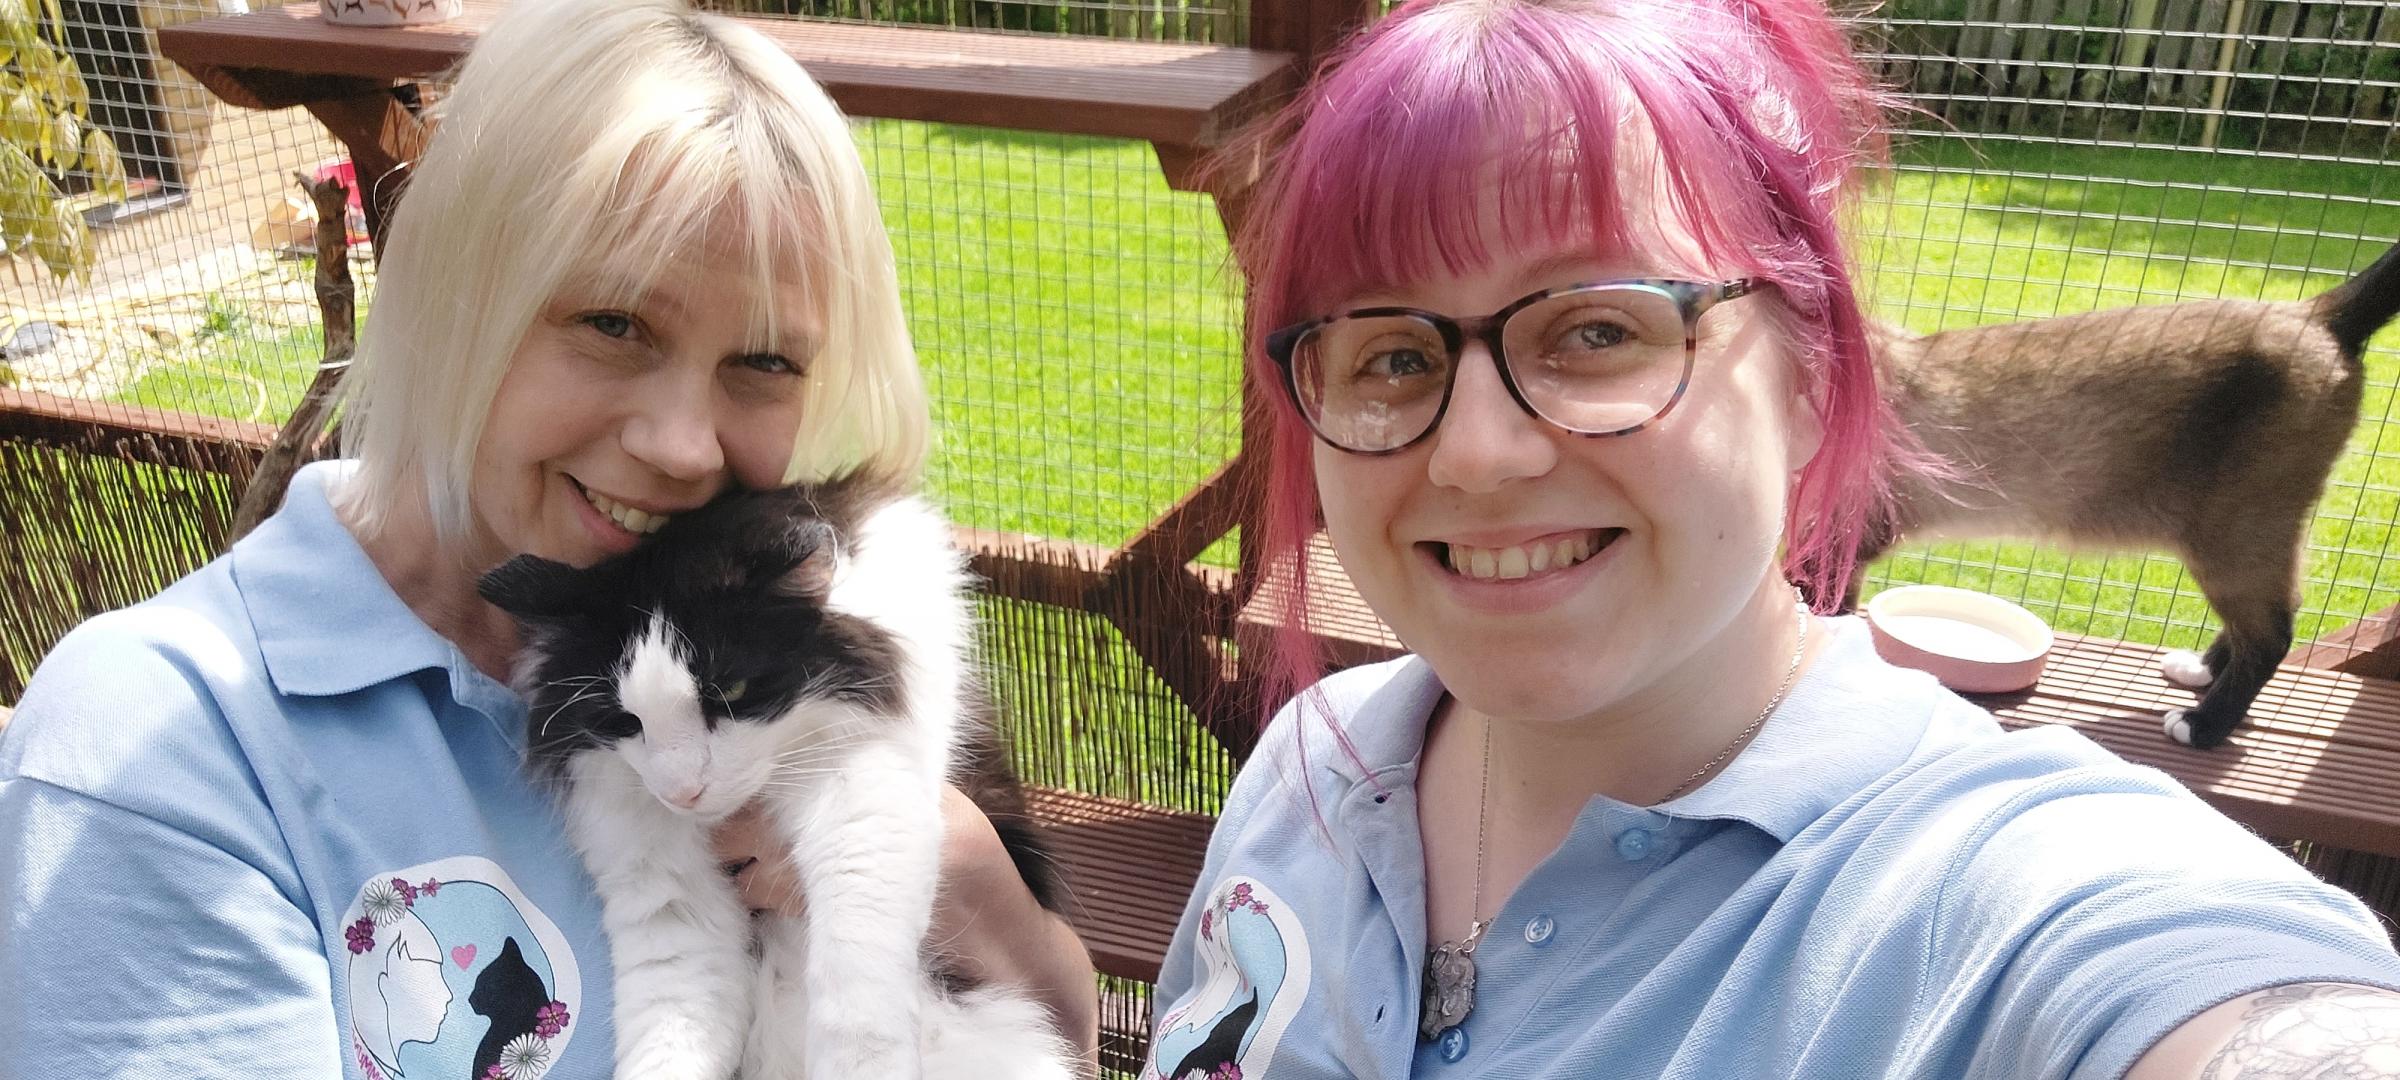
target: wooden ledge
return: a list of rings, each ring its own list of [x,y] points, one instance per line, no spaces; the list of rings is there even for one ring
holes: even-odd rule
[[[2027,692],[1972,697],[2010,727],[2057,724],[2073,727],[2124,758],[2168,772],[2222,812],[2272,839],[2313,841],[2364,853],[2400,857],[2400,683],[2286,663],[2266,688],[2228,746],[2204,752],[2172,744],[2161,731],[2162,714],[2195,703],[2195,694],[2166,683],[2156,670],[2161,649],[2103,638],[2061,634],[2041,683]],[[1323,541],[1312,549],[1313,626],[1336,664],[1347,666],[1387,659],[1405,650],[1352,588]],[[1236,619],[1236,639],[1247,656],[1267,646],[1287,584],[1269,579]]]
[[[2201,753],[2169,742],[2160,729],[2164,711],[2192,706],[2196,695],[2167,683],[2158,673],[2159,647],[2062,634],[2041,682],[2029,691],[2008,695],[1980,695],[1973,698],[2012,728],[2041,723],[2071,726],[2126,759],[2166,771],[2227,815],[2274,839],[2305,839],[2375,855],[2400,856],[2400,727],[2400,684],[2290,664],[2284,665],[2258,698],[2228,746]]]
[[[1035,788],[1028,791],[1029,811],[1044,824],[1044,834],[1068,876],[1067,916],[1091,953],[1095,969],[1102,974],[1153,983],[1203,864],[1214,818],[1055,789]]]
[[[180,467],[199,467],[234,477],[246,477],[275,435],[274,427],[191,413],[94,401],[39,392],[0,388],[0,441],[70,448],[92,455]]]
[[[851,116],[946,122],[1048,132],[1131,138],[1178,146],[1209,147],[1298,82],[1292,54],[1235,47],[744,17],[740,19],[785,48]],[[499,0],[468,0],[459,20],[431,26],[369,28],[327,24],[311,2],[180,24],[157,31],[162,51],[232,105],[272,109],[349,96],[396,82],[442,79],[461,60],[500,8]]]

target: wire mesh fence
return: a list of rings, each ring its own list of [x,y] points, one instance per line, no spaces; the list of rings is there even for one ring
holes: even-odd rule
[[[956,28],[1201,43],[1243,44],[1248,41],[1247,4],[1241,0],[1210,3],[1195,0],[951,0],[717,0],[709,6],[745,14],[786,16],[893,25],[947,26]]]
[[[2340,283],[2400,238],[2400,181],[2391,170],[2400,52],[2400,5],[2247,0],[2097,2],[2093,0],[1901,0],[1866,26],[1880,72],[1918,109],[1889,190],[1861,216],[1859,247],[1876,313],[1917,331],[2205,298],[2284,299],[2313,295]],[[2204,645],[2216,621],[2180,564],[2162,554],[2078,553],[2023,543],[1917,544],[1878,565],[1870,587],[1908,581],[1963,584],[2018,598],[2066,630],[2190,648]],[[2363,415],[2312,525],[2299,637],[2331,633],[2400,602],[2400,566],[2390,556],[2400,444],[2387,440],[2400,334],[2383,334],[2370,350]],[[2107,439],[2107,432],[2047,432],[2060,440]]]

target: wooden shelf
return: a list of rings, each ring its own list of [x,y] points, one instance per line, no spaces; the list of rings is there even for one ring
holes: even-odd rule
[[[981,125],[1033,131],[1132,138],[1176,146],[1209,147],[1298,82],[1292,54],[1236,47],[836,23],[777,18],[743,18],[791,54],[849,115]],[[276,108],[353,95],[378,84],[441,79],[460,62],[499,9],[497,0],[467,0],[462,18],[438,25],[370,29],[326,23],[311,2],[182,24],[157,31],[162,51],[231,104],[254,108]]]

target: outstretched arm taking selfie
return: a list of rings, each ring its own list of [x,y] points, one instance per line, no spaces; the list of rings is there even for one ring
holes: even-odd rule
[[[2176,1029],[2137,1062],[2127,1080],[2282,1080],[2286,1078],[2341,1077],[2347,1080],[2400,1077],[2400,993],[2380,988],[2328,981],[2283,985],[2236,999],[2204,1012]]]

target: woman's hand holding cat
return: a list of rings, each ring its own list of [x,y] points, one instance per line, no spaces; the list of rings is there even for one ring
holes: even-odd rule
[[[987,818],[961,790],[945,785],[941,884],[929,939],[967,979],[980,983],[1019,987],[1036,996],[1056,1017],[1060,1031],[1095,1070],[1097,1066],[1097,995],[1088,952],[1064,919],[1039,906]],[[799,916],[806,910],[797,872],[769,837],[755,803],[727,819],[715,832],[716,853],[734,874],[742,900],[750,909]]]

